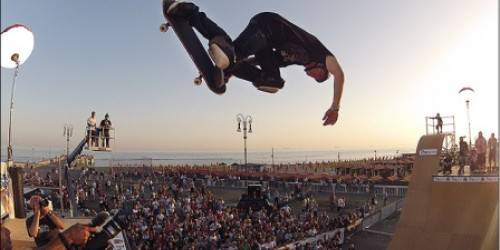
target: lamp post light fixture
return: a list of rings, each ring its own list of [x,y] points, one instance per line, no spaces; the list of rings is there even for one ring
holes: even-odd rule
[[[63,132],[63,136],[67,137],[66,138],[66,159],[68,162],[69,156],[69,143],[70,139],[73,135],[73,126],[70,124],[65,124],[64,127]]]
[[[34,46],[34,38],[33,34],[29,28],[21,24],[15,24],[8,27],[1,32],[1,51],[0,55],[1,59],[1,67],[6,68],[15,68],[15,70],[12,82],[10,104],[8,135],[7,160],[8,173],[11,179],[9,186],[9,190],[12,190],[11,194],[14,201],[14,207],[15,217],[20,218],[26,218],[26,213],[24,210],[23,183],[23,168],[14,166],[13,159],[12,134],[12,119],[14,104],[15,83],[19,73],[19,66],[24,63],[30,55]]]
[[[15,68],[12,84],[11,91],[9,121],[8,146],[7,158],[9,165],[12,164],[13,157],[12,138],[12,118],[14,103],[15,84],[19,73],[19,68],[21,64],[23,64],[30,55],[34,46],[34,36],[30,29],[23,25],[19,24],[15,24],[8,27],[1,32],[1,66],[5,68]]]
[[[65,174],[70,174],[66,171],[69,171],[69,143],[70,139],[73,135],[73,126],[70,124],[65,124],[63,130],[63,134],[66,138],[66,155]],[[62,186],[63,184],[63,171],[61,163],[60,165],[60,160],[58,156],[59,176],[59,188],[60,196],[61,212],[64,211],[64,202],[63,198],[64,194]],[[73,207],[71,206],[72,202],[70,202],[70,215],[72,218],[73,214]],[[70,183],[68,178],[68,191],[70,190],[69,187]]]
[[[471,125],[470,112],[470,100],[475,92],[475,91],[473,88],[469,87],[464,87],[460,89],[458,93],[464,97],[465,98],[466,108],[466,112],[468,125],[469,143],[469,147],[472,147]]]
[[[237,132],[242,132],[242,131],[243,129],[244,148],[244,161],[245,167],[247,164],[247,132],[250,133],[252,133],[252,122],[253,120],[251,116],[245,116],[241,113],[237,115],[237,119],[238,125]]]

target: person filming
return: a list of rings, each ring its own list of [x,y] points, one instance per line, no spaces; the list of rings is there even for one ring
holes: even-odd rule
[[[30,198],[29,204],[33,210],[33,215],[26,220],[26,224],[29,236],[35,238],[36,247],[40,247],[48,243],[53,239],[57,238],[60,231],[64,229],[64,224],[62,220],[49,208],[49,200],[37,195],[35,195]]]

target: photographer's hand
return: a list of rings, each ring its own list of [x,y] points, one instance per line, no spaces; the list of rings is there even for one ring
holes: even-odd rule
[[[91,233],[95,233],[97,229],[94,227],[90,227],[85,225],[79,224],[75,224],[63,232],[61,236],[65,240],[67,244],[72,245],[85,245]],[[60,238],[56,238],[51,241],[47,244],[42,247],[36,249],[38,250],[66,250],[65,244]]]
[[[30,206],[32,207],[33,211],[33,219],[31,225],[29,226],[28,233],[30,237],[37,237],[39,228],[40,211],[39,200],[40,202],[40,197],[38,196],[32,196],[30,200]]]
[[[65,238],[67,239],[70,244],[78,245],[82,245],[85,244],[90,236],[90,233],[96,233],[97,229],[94,227],[90,227],[86,225],[83,225],[78,223],[69,228],[62,233]]]

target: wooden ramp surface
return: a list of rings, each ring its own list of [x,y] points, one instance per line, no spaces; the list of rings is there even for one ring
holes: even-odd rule
[[[430,136],[423,136],[420,140],[417,148],[415,166],[403,210],[394,235],[388,249],[395,250],[429,249],[444,250],[498,249],[498,218],[498,182],[476,182],[472,183],[456,182],[433,182],[432,176],[438,172],[441,150],[444,137],[440,134]]]

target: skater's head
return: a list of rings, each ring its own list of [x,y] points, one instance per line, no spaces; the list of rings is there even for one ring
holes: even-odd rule
[[[305,71],[307,75],[313,78],[318,82],[322,82],[326,81],[329,77],[329,73],[325,65],[324,64],[312,62],[306,65],[305,66]]]

